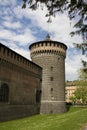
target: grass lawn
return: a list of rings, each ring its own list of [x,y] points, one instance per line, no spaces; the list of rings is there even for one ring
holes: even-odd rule
[[[69,112],[63,114],[43,115],[38,115],[34,116],[21,119],[11,121],[0,123],[0,130],[82,130],[80,129],[84,126],[83,125],[87,123],[87,108],[76,108],[72,107],[69,111]]]

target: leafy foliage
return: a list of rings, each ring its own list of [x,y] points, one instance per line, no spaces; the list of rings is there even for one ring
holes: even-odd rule
[[[34,10],[36,10],[38,7],[39,6],[38,3],[45,4],[48,9],[49,13],[50,14],[46,14],[46,16],[53,15],[57,12],[58,12],[58,11],[63,13],[65,10],[68,10],[68,12],[70,19],[76,18],[78,17],[79,19],[75,25],[73,26],[78,29],[74,32],[71,32],[71,36],[75,35],[76,34],[81,34],[85,40],[86,38],[87,40],[87,20],[86,22],[87,18],[87,1],[85,0],[23,0],[23,4],[22,8],[26,8],[26,4],[28,3],[29,7]],[[43,6],[40,7],[43,9]]]
[[[72,95],[70,98],[70,102],[71,100],[73,104],[74,103],[75,105],[76,99],[75,95]]]
[[[76,81],[75,83],[77,87],[73,94],[70,98],[70,100],[74,103],[79,104],[77,103],[83,104],[87,104],[87,81],[85,80],[86,81],[83,80],[79,80],[81,81]]]
[[[79,79],[82,80],[87,80],[87,66],[86,68],[84,67],[80,69],[79,72]],[[85,62],[85,61],[84,60],[84,62]]]
[[[78,100],[83,104],[87,103],[87,87],[85,86],[82,86],[78,87],[74,93],[74,95],[76,98]]]
[[[87,41],[85,41],[85,42],[80,44],[74,43],[74,45],[77,49],[81,49],[83,55],[85,55],[87,51]]]

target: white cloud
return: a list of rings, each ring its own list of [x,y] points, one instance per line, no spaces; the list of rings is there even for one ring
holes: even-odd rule
[[[2,23],[4,24],[3,25],[8,28],[14,29],[21,28],[21,26],[20,22],[16,22],[10,21],[12,22],[6,21]]]
[[[16,51],[14,52],[16,52],[24,57],[25,57],[30,60],[30,51],[26,49],[21,48],[19,47],[18,49],[18,46],[12,49]]]
[[[81,60],[83,60],[87,62],[87,55],[81,55]]]
[[[52,22],[49,26],[47,22],[46,22],[48,18],[44,17],[47,12],[47,10],[45,6],[43,11],[39,8],[38,10],[34,11],[30,10],[29,8],[23,9],[18,5],[17,7],[17,0],[4,0],[3,2],[0,0],[0,5],[4,7],[2,11],[2,7],[1,10],[0,17],[1,15],[0,24],[0,42],[1,42],[5,45],[10,47],[12,49],[24,56],[28,58],[30,58],[29,55],[29,51],[24,48],[29,46],[26,46],[38,40],[43,40],[46,37],[43,35],[43,31],[50,32],[51,32],[51,39],[54,40],[65,43],[68,47],[67,53],[66,64],[66,79],[73,80],[77,78],[78,76],[77,70],[80,68],[81,64],[80,59],[82,54],[78,55],[78,52],[74,51],[74,47],[73,47],[72,43],[76,43],[82,42],[82,38],[78,36],[73,37],[71,38],[69,34],[73,29],[73,22],[70,26],[70,21],[66,14],[56,15],[56,18],[52,17]],[[9,6],[9,1],[12,6],[8,8],[5,8],[5,6]],[[69,50],[73,48],[73,52]],[[40,37],[37,36],[39,35]],[[43,39],[41,39],[42,37]],[[44,36],[41,36],[42,35]]]
[[[71,55],[70,52],[67,54],[66,62],[65,67],[66,65],[66,80],[73,80],[78,79],[78,75],[79,77],[78,72],[81,67],[81,54],[77,53],[75,52],[77,51],[71,51]],[[73,48],[73,50],[74,50],[74,49]]]
[[[13,6],[17,4],[17,0],[2,0],[4,1],[0,0],[0,5],[4,6],[8,6],[8,5],[12,6],[13,4]]]
[[[52,23],[49,24],[49,26],[47,22],[48,18],[44,16],[47,14],[47,10],[45,6],[44,9],[44,11],[42,11],[40,7],[38,10],[34,11],[30,10],[29,8],[23,9],[21,9],[20,5],[18,8],[17,6],[14,10],[15,13],[19,19],[22,19],[24,17],[28,19],[31,19],[32,23],[32,26],[37,27],[38,27],[44,31],[47,31],[51,33],[52,35],[53,33],[52,38],[54,40],[58,40],[58,41],[66,43],[68,46],[72,46],[71,43],[76,42],[82,42],[82,38],[79,36],[72,37],[69,35],[70,33],[73,29],[73,27],[74,23],[70,24],[71,22],[67,15],[67,13],[66,13],[59,15],[57,14],[55,18],[53,16],[52,19]]]
[[[4,43],[1,39],[0,43],[1,43],[8,47],[17,53],[23,56],[24,57],[25,57],[30,60],[31,60],[30,56],[30,52],[28,48],[28,44],[27,47],[24,48],[23,46],[20,46],[15,43],[12,41],[4,41]]]
[[[0,32],[0,39],[4,41],[4,40],[11,41],[19,43],[19,45],[27,45],[27,44],[35,41],[35,38],[30,30],[26,29],[25,28],[24,32],[21,32],[21,29],[20,32],[21,33],[17,33],[10,30],[2,29]],[[8,42],[8,44],[9,44],[9,43]]]

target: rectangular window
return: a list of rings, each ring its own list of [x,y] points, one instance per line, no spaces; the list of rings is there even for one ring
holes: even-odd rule
[[[51,71],[53,71],[53,66],[51,66]]]
[[[50,77],[50,80],[53,81],[53,77]]]
[[[51,93],[53,90],[53,88],[51,88]]]

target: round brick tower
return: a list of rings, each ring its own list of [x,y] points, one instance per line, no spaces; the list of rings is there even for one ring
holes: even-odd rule
[[[30,55],[33,62],[37,64],[43,68],[42,75],[42,79],[41,94],[41,98],[40,113],[47,113],[45,114],[54,113],[61,113],[66,111],[65,96],[65,62],[66,52],[67,46],[65,44],[55,41],[50,40],[50,36],[48,35],[47,35],[45,40],[34,43],[29,46],[30,51]]]

